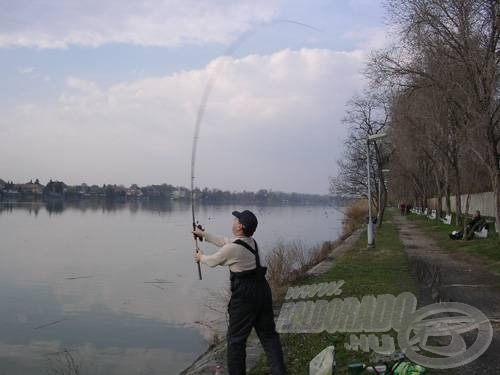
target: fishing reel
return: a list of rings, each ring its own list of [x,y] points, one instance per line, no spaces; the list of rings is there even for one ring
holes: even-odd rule
[[[193,229],[201,229],[199,230],[203,231],[205,230],[202,226],[201,224],[197,224],[193,223]],[[198,241],[203,242],[203,237],[199,235],[195,234],[193,234],[194,238],[200,240]]]

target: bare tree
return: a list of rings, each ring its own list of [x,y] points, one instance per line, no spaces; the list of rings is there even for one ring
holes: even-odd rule
[[[499,72],[500,6],[498,0],[387,0],[387,6],[402,36],[394,47],[374,55],[367,70],[367,74],[375,85],[385,84],[405,90],[418,90],[431,87],[439,92],[445,98],[449,108],[449,118],[447,123],[463,130],[466,143],[461,145],[461,151],[481,163],[487,171],[491,187],[495,194],[495,208],[496,222],[500,223],[500,117]],[[462,177],[456,175],[456,180],[459,185]],[[500,231],[500,225],[496,225],[497,231]],[[461,169],[456,167],[455,173]],[[456,159],[455,166],[460,162]]]
[[[367,144],[369,136],[384,132],[388,128],[390,120],[390,95],[373,91],[367,92],[362,96],[356,96],[347,103],[347,110],[343,122],[350,127],[350,133],[344,144],[344,154],[342,159],[338,161],[339,171],[336,177],[332,178],[330,190],[334,193],[352,196],[367,196]],[[370,146],[371,176],[371,184],[374,188],[372,198],[378,212],[378,225],[380,226],[382,222],[385,204],[387,197],[387,189],[383,175],[383,170],[387,164],[390,152],[390,147],[386,142],[378,141]]]

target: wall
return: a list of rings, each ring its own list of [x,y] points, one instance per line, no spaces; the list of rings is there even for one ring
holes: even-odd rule
[[[473,214],[475,210],[479,210],[482,216],[496,217],[494,211],[495,205],[494,192],[482,192],[484,193],[471,194],[470,197],[469,211],[468,214],[471,215]],[[437,209],[437,198],[431,198],[428,202],[429,208],[433,209]],[[461,204],[462,210],[465,210],[467,195],[464,193],[461,197]],[[451,211],[455,213],[455,197],[453,194],[450,199],[451,203]],[[442,207],[444,212],[446,209],[446,201],[445,197],[442,197]]]

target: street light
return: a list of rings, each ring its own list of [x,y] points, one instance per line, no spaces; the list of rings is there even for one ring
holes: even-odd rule
[[[370,150],[369,146],[371,141],[375,141],[384,137],[388,134],[385,133],[376,133],[378,134],[369,135],[367,138],[367,167],[368,185],[367,183],[368,189],[368,202],[369,218],[367,228],[367,240],[369,248],[374,246],[374,234],[372,217],[371,202],[371,189],[370,166]]]

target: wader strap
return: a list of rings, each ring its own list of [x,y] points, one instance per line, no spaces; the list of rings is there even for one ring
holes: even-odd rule
[[[238,244],[244,247],[251,252],[255,256],[256,260],[256,268],[262,268],[260,262],[260,260],[258,250],[258,246],[256,241],[254,240],[255,245],[255,249],[254,249],[249,245],[245,242],[239,239],[237,239],[232,243]]]

